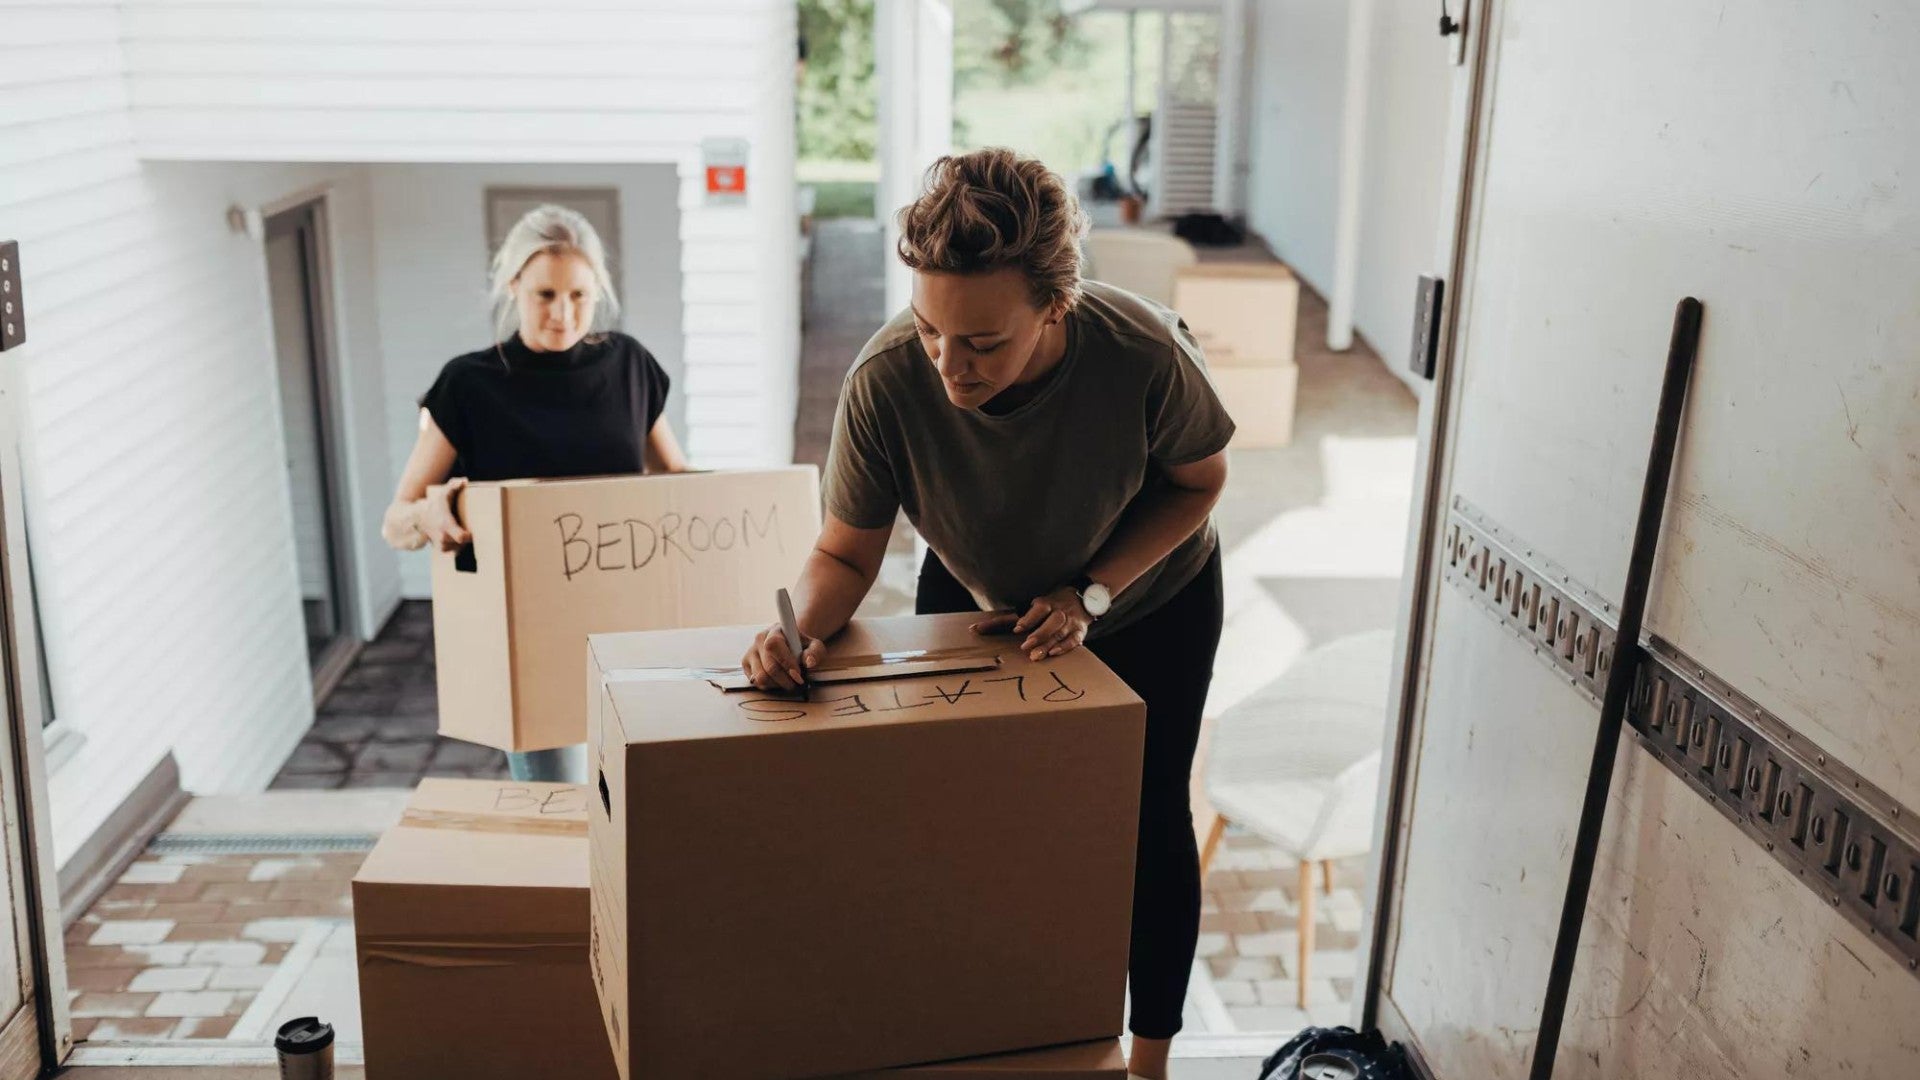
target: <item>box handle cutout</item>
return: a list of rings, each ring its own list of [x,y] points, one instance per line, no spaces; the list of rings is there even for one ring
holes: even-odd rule
[[[603,771],[598,773],[598,788],[602,804],[608,820],[611,821],[611,809],[610,790]]]
[[[471,539],[456,551],[454,563],[457,572],[468,573],[478,572],[473,543]],[[465,528],[462,501],[464,486],[461,491],[454,494],[449,500],[449,509],[456,523]]]

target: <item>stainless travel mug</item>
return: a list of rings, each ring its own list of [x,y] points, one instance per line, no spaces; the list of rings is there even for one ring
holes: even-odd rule
[[[275,1043],[282,1080],[333,1080],[334,1031],[331,1025],[312,1016],[289,1020],[278,1029]]]

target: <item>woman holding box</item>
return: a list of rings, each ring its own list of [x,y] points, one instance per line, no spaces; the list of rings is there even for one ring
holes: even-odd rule
[[[383,523],[383,537],[395,548],[411,550],[430,544],[443,551],[453,551],[471,540],[453,511],[453,499],[465,482],[685,471],[687,463],[664,414],[669,377],[651,353],[631,336],[608,329],[618,308],[600,239],[583,215],[550,204],[530,211],[512,228],[493,259],[491,293],[496,312],[496,345],[449,360],[421,401],[419,434]],[[583,747],[508,753],[515,780],[584,780]]]
[[[900,256],[915,272],[912,304],[869,342],[846,377],[825,482],[826,525],[794,593],[805,656],[793,657],[778,626],[759,635],[742,666],[762,689],[791,689],[850,618],[878,575],[896,512],[902,507],[931,548],[919,576],[919,613],[1010,609],[975,624],[979,633],[1015,633],[1034,660],[1087,646],[1145,701],[1148,709],[1130,960],[1132,1074],[1164,1080],[1195,948],[1200,908],[1198,857],[1188,797],[1190,772],[1223,617],[1221,563],[1211,514],[1227,479],[1226,447],[1234,428],[1205,375],[1200,349],[1174,313],[1121,290],[1079,279],[1079,243],[1087,222],[1064,183],[1041,164],[1002,149],[937,161],[924,194],[901,213]]]

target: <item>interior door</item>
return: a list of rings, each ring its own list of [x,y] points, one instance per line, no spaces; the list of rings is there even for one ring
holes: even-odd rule
[[[1920,807],[1920,306],[1920,148],[1911,117],[1920,114],[1920,9],[1858,2],[1694,5],[1503,0],[1487,9],[1484,82],[1473,112],[1473,176],[1437,464],[1440,497],[1431,542],[1468,510],[1596,605],[1619,602],[1674,303],[1687,294],[1704,301],[1706,316],[1648,611],[1648,631],[1821,750],[1821,765],[1858,779],[1884,817]],[[1817,889],[1632,737],[1622,744],[1577,963],[1557,1077],[1920,1076],[1920,978],[1877,937],[1842,915],[1840,893]],[[1598,712],[1594,701],[1468,590],[1434,572],[1409,631],[1419,641],[1387,935],[1374,1004],[1383,1026],[1408,1038],[1440,1080],[1526,1077]]]
[[[328,345],[325,329],[319,205],[312,202],[272,216],[267,223],[265,250],[299,590],[317,701],[344,672],[356,642],[348,610],[348,587],[341,534]]]

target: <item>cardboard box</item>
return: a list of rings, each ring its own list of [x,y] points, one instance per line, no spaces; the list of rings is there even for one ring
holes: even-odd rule
[[[516,1080],[536,1076],[563,1076],[571,1080],[612,1080],[617,1073],[594,996],[588,956],[589,914],[586,788],[572,785],[429,778],[416,791],[400,824],[386,834],[364,864],[353,885],[368,1080]],[[1118,1040],[1111,1040],[859,1074],[838,1080],[1125,1080]]]
[[[827,667],[928,650],[947,663],[958,653],[999,658],[997,669],[816,687],[806,701],[756,692],[724,693],[706,672],[734,666],[762,626],[597,636],[589,642],[589,678],[598,688],[588,752],[596,798],[591,820],[594,974],[608,1031],[623,1078],[698,1076],[715,1080],[815,1077],[1112,1037],[1121,1031],[1145,707],[1089,650],[1029,663],[1010,637],[981,638],[967,629],[976,616],[858,620],[829,647]]]
[[[426,778],[411,798],[401,822],[382,837],[352,882],[366,1069],[368,1080],[515,1080],[537,1076],[565,1076],[573,1080],[610,1080],[617,1075],[598,1014],[588,950],[588,790],[571,785]]]
[[[1233,449],[1277,448],[1289,445],[1292,438],[1299,368],[1291,364],[1270,367],[1248,368],[1213,368],[1208,372],[1216,390],[1237,427],[1230,444]]]
[[[585,742],[586,699],[580,676],[589,633],[733,624],[770,618],[772,595],[797,577],[821,527],[817,472],[808,466],[773,470],[472,484],[462,494],[461,516],[474,538],[469,552],[433,555],[433,606],[441,734],[507,750],[543,749]]]
[[[1117,1038],[1043,1049],[847,1075],[835,1080],[1037,1080],[1126,1080],[1128,1072]]]
[[[1294,363],[1299,284],[1290,270],[1280,263],[1203,263],[1179,269],[1175,283],[1173,309],[1181,315],[1203,349],[1210,369],[1286,365]]]

